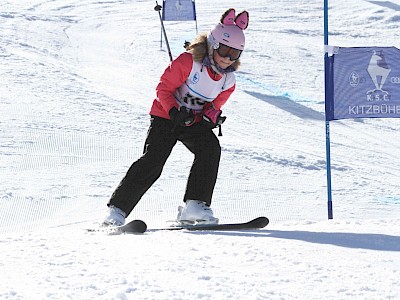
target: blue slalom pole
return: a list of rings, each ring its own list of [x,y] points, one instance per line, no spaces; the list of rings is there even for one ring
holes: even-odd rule
[[[330,124],[327,115],[327,111],[325,108],[325,116],[326,146],[326,159],[327,181],[327,185],[328,207],[328,219],[333,219],[332,191],[331,182],[331,169],[330,146]],[[325,82],[325,106],[329,98],[327,95],[328,91],[328,59],[329,59],[328,54],[327,45],[328,47],[328,0],[324,0],[324,37],[325,51],[324,60]]]

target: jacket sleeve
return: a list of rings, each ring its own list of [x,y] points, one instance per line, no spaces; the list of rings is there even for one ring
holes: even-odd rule
[[[222,92],[212,101],[214,108],[221,110],[222,106],[226,103],[229,98],[234,91],[236,85],[234,84],[233,86],[226,90]]]
[[[193,61],[192,55],[190,53],[184,52],[174,60],[170,64],[165,70],[161,77],[159,82],[156,88],[156,94],[157,98],[164,110],[168,113],[173,106],[178,107],[178,105],[174,95],[175,90],[183,84],[186,80],[191,72]]]

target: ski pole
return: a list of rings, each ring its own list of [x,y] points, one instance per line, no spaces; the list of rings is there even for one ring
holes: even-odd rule
[[[154,10],[158,12],[161,24],[162,30],[164,35],[167,48],[170,59],[171,62],[173,60],[172,55],[169,44],[166,33],[162,18],[160,11],[161,11],[162,6],[158,4],[157,0],[156,2],[156,7],[155,5]]]

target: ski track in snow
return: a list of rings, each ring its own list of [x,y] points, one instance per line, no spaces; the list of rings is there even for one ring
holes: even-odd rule
[[[0,12],[2,35],[0,42],[0,109],[2,116],[0,123],[0,233],[2,281],[0,299],[381,299],[399,299],[400,295],[398,280],[400,273],[400,181],[399,122],[396,118],[331,121],[331,149],[334,220],[327,221],[326,194],[323,47],[323,1],[274,1],[196,1],[199,32],[208,30],[229,6],[250,11],[250,23],[241,68],[237,75],[237,90],[222,110],[228,116],[221,139],[223,154],[212,207],[223,222],[245,221],[260,215],[268,216],[271,222],[265,230],[244,232],[150,232],[143,235],[108,236],[84,231],[101,220],[108,198],[132,162],[140,156],[149,121],[148,113],[159,77],[169,61],[165,46],[160,50],[160,23],[152,1],[126,1],[29,0],[25,1],[2,1]],[[399,46],[400,11],[395,1],[333,0],[329,2],[331,46]],[[177,145],[166,165],[162,176],[149,191],[129,218],[143,218],[152,229],[165,225],[165,221],[174,218],[183,195],[192,157],[182,145]],[[166,29],[174,58],[181,52],[184,39],[189,40],[195,36],[195,22],[166,22]]]

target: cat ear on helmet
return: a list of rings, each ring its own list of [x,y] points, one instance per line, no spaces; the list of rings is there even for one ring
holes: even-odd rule
[[[244,12],[239,13],[234,20],[234,22],[237,26],[243,30],[245,30],[248,26],[249,19],[249,15],[247,11],[242,11]]]
[[[231,8],[228,9],[228,10],[224,12],[225,13],[221,16],[220,23],[221,23],[225,25],[233,25],[235,24],[234,19],[235,21],[235,9]]]

